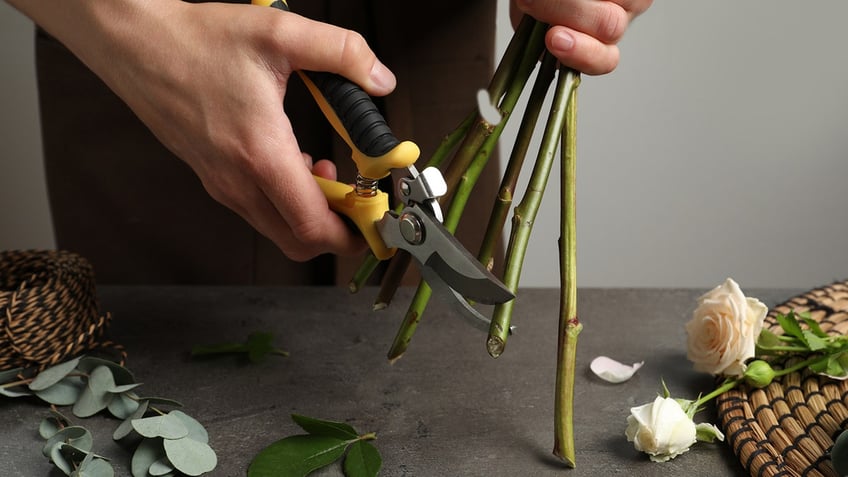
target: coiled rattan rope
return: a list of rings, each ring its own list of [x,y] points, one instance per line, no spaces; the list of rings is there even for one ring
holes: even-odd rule
[[[41,368],[55,364],[92,350],[121,348],[104,337],[111,320],[111,314],[100,315],[96,296],[94,271],[90,263],[80,255],[60,250],[17,250],[0,252],[0,371],[15,368]]]

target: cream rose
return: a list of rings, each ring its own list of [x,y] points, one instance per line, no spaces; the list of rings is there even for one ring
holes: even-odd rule
[[[631,414],[627,418],[627,426],[625,434],[629,442],[633,442],[636,450],[647,453],[652,461],[661,462],[669,460],[687,451],[697,440],[697,432],[696,425],[683,409],[676,399],[658,396],[654,401],[631,409]]]
[[[764,319],[768,311],[766,306],[756,298],[746,297],[733,279],[727,278],[725,282],[700,297],[691,319],[685,326],[687,334],[688,359],[693,362],[696,370],[716,375],[739,376],[744,374],[747,360],[754,357],[755,345],[763,326]]]

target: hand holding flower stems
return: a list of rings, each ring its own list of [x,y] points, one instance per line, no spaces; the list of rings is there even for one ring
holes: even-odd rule
[[[694,415],[713,399],[738,386],[746,385],[755,388],[765,388],[776,378],[805,369],[835,379],[848,379],[848,336],[827,334],[809,314],[791,312],[785,315],[777,314],[776,320],[780,327],[779,335],[763,327],[768,308],[757,299],[745,296],[736,282],[729,277],[725,282],[699,297],[697,306],[690,321],[686,324],[688,356],[695,369],[723,379],[713,391],[694,400],[672,399],[664,383],[662,397],[658,397],[651,403],[632,408],[625,435],[637,450],[647,453],[653,461],[666,461],[686,452],[696,441],[724,440],[720,430],[708,424],[694,424]]]

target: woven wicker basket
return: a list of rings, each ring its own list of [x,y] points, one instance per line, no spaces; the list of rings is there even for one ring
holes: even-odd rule
[[[829,453],[837,436],[848,427],[848,381],[837,381],[805,371],[787,374],[761,390],[743,386],[724,393],[716,401],[720,424],[726,435],[726,440],[750,475],[768,477],[781,476],[838,477],[832,466]],[[822,329],[832,334],[845,334],[848,329],[848,282],[839,282],[813,290],[789,300],[773,308],[766,319],[766,327],[777,333],[783,332],[774,317],[779,313],[808,311],[821,325]]]
[[[19,367],[26,368],[43,368],[88,351],[114,345],[103,338],[110,321],[110,315],[101,316],[98,310],[93,269],[87,260],[80,256],[66,251],[45,250],[0,251],[0,371]]]

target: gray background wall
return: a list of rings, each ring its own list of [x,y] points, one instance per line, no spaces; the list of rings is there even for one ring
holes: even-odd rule
[[[581,286],[711,286],[732,275],[744,288],[771,286],[809,288],[848,277],[848,186],[848,92],[845,87],[848,68],[843,18],[848,17],[848,1],[830,0],[809,3],[786,0],[714,0],[709,2],[657,0],[651,10],[634,23],[621,44],[622,62],[612,75],[584,78],[579,90],[578,147],[578,281]],[[30,22],[0,1],[0,249],[53,247],[40,155]],[[522,286],[557,286],[556,243],[558,232],[559,170],[554,169],[534,231],[522,277]],[[505,0],[498,0],[501,11],[498,48],[501,52],[512,33],[506,20]],[[504,137],[514,134],[514,123]]]

